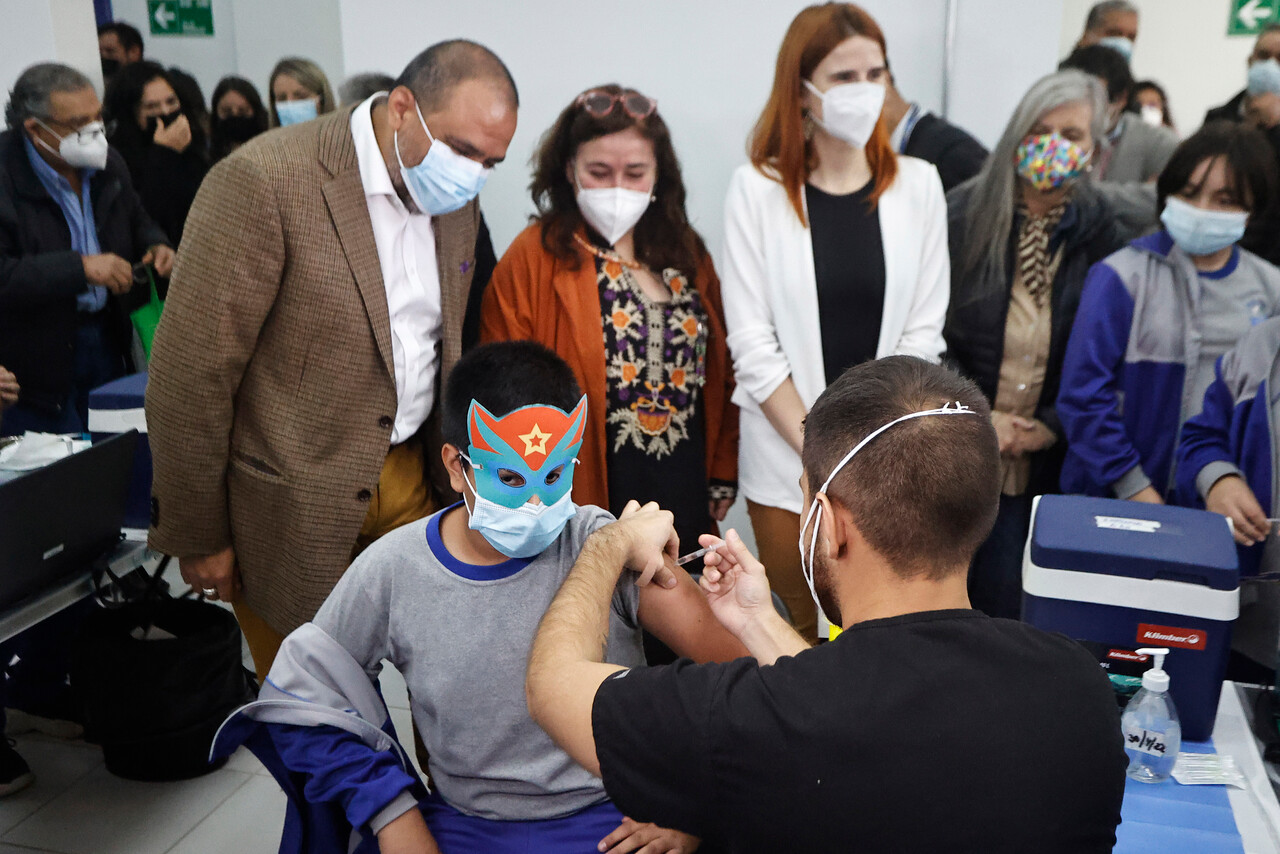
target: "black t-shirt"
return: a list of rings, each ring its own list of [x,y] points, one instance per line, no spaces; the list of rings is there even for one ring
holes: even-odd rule
[[[733,852],[1064,852],[1110,852],[1115,841],[1127,765],[1113,692],[1093,658],[1075,642],[1013,621],[992,619],[974,610],[924,612],[858,624],[829,643],[762,668],[749,658],[726,664],[694,665],[685,660],[665,667],[624,671],[603,682],[593,702],[593,730],[606,791],[625,815],[696,834]]]
[[[848,368],[875,358],[879,340],[885,289],[885,266],[878,210],[867,203],[873,186],[871,181],[861,189],[846,195],[831,195],[809,184],[805,188],[811,235],[819,310],[819,321],[826,380],[829,385]]]

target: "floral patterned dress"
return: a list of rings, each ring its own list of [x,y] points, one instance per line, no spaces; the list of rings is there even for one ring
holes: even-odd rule
[[[707,483],[702,392],[705,382],[707,323],[700,295],[681,272],[668,268],[661,275],[672,297],[668,302],[654,302],[647,297],[630,271],[615,260],[595,257],[606,359],[606,434],[610,512],[619,513],[628,500],[655,501],[674,513],[683,548],[695,548],[696,535],[713,530],[707,503],[727,487]]]

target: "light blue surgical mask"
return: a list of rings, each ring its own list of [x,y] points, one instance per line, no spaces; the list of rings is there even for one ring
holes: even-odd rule
[[[511,558],[532,558],[544,552],[560,535],[578,510],[568,491],[558,500],[551,505],[528,502],[518,508],[507,508],[479,495],[464,474],[463,480],[473,499],[472,506],[467,507],[469,516],[469,528],[478,532],[499,552]],[[470,463],[470,457],[462,456]]]
[[[1280,63],[1275,58],[1251,63],[1248,70],[1247,83],[1247,91],[1249,95],[1257,95],[1265,93],[1280,93]]]
[[[1237,243],[1245,234],[1248,214],[1244,212],[1214,211],[1202,209],[1171,195],[1167,200],[1161,215],[1162,222],[1176,244],[1185,252],[1191,255],[1210,255]]]
[[[426,125],[416,101],[415,107],[419,120],[431,143],[426,155],[418,165],[410,167],[405,166],[398,147],[398,133],[393,133],[393,145],[408,192],[419,209],[433,216],[446,214],[460,209],[478,195],[491,171],[472,159],[460,155],[444,142],[435,139]]]
[[[1130,62],[1134,48],[1134,42],[1127,37],[1119,36],[1108,36],[1098,40],[1097,44],[1114,50],[1122,55],[1126,62]]]
[[[318,104],[316,98],[309,99],[286,101],[276,101],[275,107],[279,123],[282,127],[308,121],[318,117]]]

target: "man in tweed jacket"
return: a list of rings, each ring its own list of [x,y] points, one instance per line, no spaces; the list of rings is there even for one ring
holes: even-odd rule
[[[391,528],[428,514],[434,507],[427,469],[440,467],[440,445],[427,438],[442,378],[459,356],[481,219],[473,188],[444,197],[415,180],[411,193],[404,176],[420,163],[440,187],[440,159],[454,167],[444,181],[475,171],[461,157],[490,168],[503,159],[516,125],[517,93],[508,71],[498,58],[480,45],[458,40],[432,46],[413,60],[387,96],[255,139],[211,170],[193,204],[153,352],[146,407],[154,467],[151,546],[179,558],[184,579],[210,597],[233,601],[261,678],[265,675],[284,635],[311,618],[345,570],[355,550]],[[447,147],[424,164],[429,148]]]

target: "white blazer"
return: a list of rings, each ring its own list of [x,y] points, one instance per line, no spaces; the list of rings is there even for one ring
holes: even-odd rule
[[[729,348],[733,356],[737,386],[732,400],[741,407],[739,487],[752,502],[800,513],[802,506],[800,457],[768,422],[759,405],[790,375],[807,410],[826,386],[811,235],[796,214],[783,186],[746,163],[734,172],[726,199],[724,248],[719,264]],[[935,167],[924,161],[900,155],[896,180],[879,199],[878,209],[884,255],[885,293],[876,358],[907,353],[938,363],[945,348],[942,332],[950,296],[950,269],[944,192]]]

